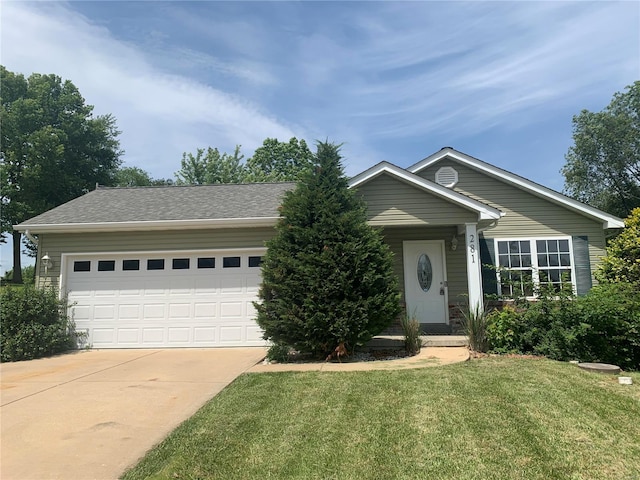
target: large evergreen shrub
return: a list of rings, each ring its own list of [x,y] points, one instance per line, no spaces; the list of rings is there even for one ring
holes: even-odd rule
[[[313,168],[303,176],[296,189],[286,194],[281,207],[276,236],[267,243],[268,250],[262,265],[263,280],[259,294],[261,301],[255,303],[258,313],[257,322],[264,331],[265,339],[320,356],[325,355],[343,342],[351,349],[366,342],[387,327],[400,314],[398,283],[392,269],[392,254],[379,233],[366,223],[366,208],[362,199],[349,189],[347,180],[343,173],[338,146],[319,142]]]
[[[56,292],[51,289],[45,290],[37,289],[32,286],[25,285],[24,287],[12,286],[3,287],[0,294],[0,317],[2,321],[2,327],[0,331],[0,361],[10,361],[27,360],[50,355],[71,349],[76,346],[74,329],[72,323],[65,314],[66,303],[60,300]]]

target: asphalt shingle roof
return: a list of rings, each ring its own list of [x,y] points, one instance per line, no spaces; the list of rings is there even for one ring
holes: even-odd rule
[[[23,226],[36,225],[55,225],[93,223],[140,222],[149,221],[185,220],[277,217],[279,207],[285,192],[294,188],[295,183],[261,183],[259,184],[225,184],[190,186],[99,188],[22,223]]]

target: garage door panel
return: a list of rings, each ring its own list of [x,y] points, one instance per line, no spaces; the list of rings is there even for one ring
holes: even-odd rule
[[[217,328],[212,326],[201,326],[194,328],[194,343],[199,344],[207,344],[207,345],[216,343],[216,332]]]
[[[239,326],[238,327],[226,326],[220,326],[220,343],[241,343],[243,339],[242,338],[243,327]]]
[[[152,319],[161,319],[165,318],[165,304],[144,304],[143,309],[143,317],[145,320]]]
[[[205,318],[214,318],[218,316],[217,307],[217,303],[201,303],[199,302],[194,304],[194,317],[198,319]]]
[[[140,305],[136,304],[120,304],[118,311],[118,318],[121,320],[138,320],[140,317],[140,309],[141,311]]]
[[[142,332],[142,338],[143,344],[164,344],[164,328],[145,328]]]
[[[106,305],[95,305],[94,308],[93,315],[95,320],[113,320],[117,317],[115,316],[116,309],[114,304],[110,304]]]
[[[260,270],[254,265],[249,267],[249,256],[259,256],[262,252],[248,250],[243,252],[167,253],[128,254],[124,255],[108,254],[93,257],[86,255],[68,256],[64,284],[69,293],[69,300],[77,303],[73,308],[77,330],[89,332],[87,343],[97,348],[147,347],[154,348],[165,346],[188,347],[263,345],[262,332],[255,322],[256,311],[252,304],[257,297],[260,281]],[[164,270],[148,270],[148,259],[164,259]],[[116,271],[98,271],[98,261],[114,262]],[[73,272],[73,261],[91,264],[89,271]],[[139,270],[122,270],[125,260],[138,260]],[[198,257],[214,257],[216,262],[200,262],[210,267],[198,268]],[[175,263],[173,259],[189,258],[188,268],[172,268],[187,262]],[[227,268],[223,268],[225,257],[234,259]]]
[[[139,338],[139,328],[118,328],[117,331],[117,343],[120,344],[127,345],[125,344],[135,345],[140,343]]]
[[[168,342],[175,344],[175,343],[188,344],[189,343],[190,335],[191,328],[185,327],[168,327]]]
[[[77,305],[72,308],[72,319],[76,322],[89,321],[91,318],[91,306],[85,305]],[[70,299],[71,303],[74,302]]]
[[[93,346],[100,346],[102,343],[109,346],[114,344],[116,339],[116,332],[114,328],[94,328],[92,332],[92,342]]]
[[[191,313],[191,304],[185,304],[170,304],[169,309],[169,319],[191,318],[192,314]]]

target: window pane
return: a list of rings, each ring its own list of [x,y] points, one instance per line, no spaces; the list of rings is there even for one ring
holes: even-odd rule
[[[74,272],[86,272],[90,271],[90,267],[91,263],[90,261],[75,261],[74,264]]]
[[[537,256],[538,262],[538,266],[540,267],[544,267],[548,266],[547,254],[538,254]]]
[[[559,283],[560,281],[560,272],[561,271],[553,269],[555,270],[549,270],[549,276],[552,282],[555,283]]]
[[[508,255],[499,255],[499,263],[500,267],[509,267],[509,259]]]
[[[201,257],[203,258],[198,258],[198,268],[215,268],[215,258],[213,257]]]
[[[520,258],[518,255],[511,255],[510,257],[511,267],[521,267]]]
[[[521,241],[520,244],[520,248],[522,253],[527,253],[527,254],[531,252],[530,247],[530,242],[528,241]]]
[[[540,270],[539,273],[539,278],[541,283],[547,283],[549,280],[548,270]]]
[[[551,254],[550,252],[549,257],[549,265],[552,266],[559,266],[559,258],[558,254]]]
[[[130,271],[139,270],[139,266],[140,262],[139,260],[123,260],[122,265],[123,272],[124,271]]]
[[[558,252],[558,241],[556,240],[551,240],[547,242],[548,244],[548,251],[551,252]]]
[[[523,254],[521,257],[522,265],[524,267],[530,267],[532,266],[531,259],[531,255],[527,255]]]
[[[519,242],[517,241],[513,241],[509,242],[509,253],[519,253],[520,249],[519,248]]]
[[[570,255],[568,254],[561,254],[560,257],[560,264],[563,266],[569,266],[571,265],[570,260]]]
[[[537,240],[536,243],[536,247],[538,252],[541,253],[545,253],[547,252],[547,248],[546,241],[542,240]]]
[[[499,241],[498,244],[498,253],[500,254],[504,254],[508,253],[508,247],[507,242],[501,241]]]
[[[562,252],[569,252],[569,241],[567,240],[560,240],[559,243],[559,251]]]
[[[99,261],[98,264],[98,271],[114,271],[115,269],[115,260],[111,260],[109,261]]]
[[[190,259],[188,258],[178,258],[172,260],[172,269],[189,269],[190,265]]]
[[[249,267],[260,267],[262,262],[262,257],[258,256],[250,256],[248,260],[249,260]]]
[[[164,268],[164,259],[151,259],[147,260],[147,270],[163,270]]]
[[[236,268],[240,267],[241,263],[241,259],[238,255],[238,257],[223,257],[223,268]]]

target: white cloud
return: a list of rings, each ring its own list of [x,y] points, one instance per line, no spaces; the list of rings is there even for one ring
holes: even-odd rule
[[[127,163],[147,169],[155,176],[170,177],[178,167],[182,152],[210,145],[228,150],[241,143],[248,152],[258,147],[266,137],[290,138],[295,135],[296,127],[290,127],[251,101],[228,93],[218,88],[154,68],[144,52],[135,46],[115,39],[106,28],[96,25],[64,4],[41,4],[8,2],[3,4],[2,34],[3,48],[3,64],[10,70],[23,73],[53,73],[74,82],[88,102],[94,105],[96,114],[110,113],[116,116]],[[259,74],[249,65],[232,65],[219,62],[210,64],[214,69],[225,70],[228,74],[256,80]],[[260,76],[263,82],[274,81],[266,76]],[[201,55],[196,61],[207,62]]]

